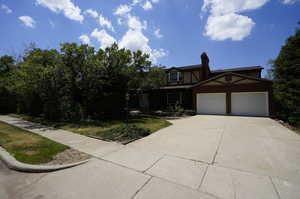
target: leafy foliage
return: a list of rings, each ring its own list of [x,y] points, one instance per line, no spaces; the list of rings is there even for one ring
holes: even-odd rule
[[[11,56],[5,55],[1,57],[0,60],[0,76],[3,73],[8,72],[13,69],[15,62],[14,58]]]
[[[150,134],[150,130],[143,128],[137,126],[133,124],[127,124],[102,132],[98,133],[99,136],[103,139],[111,141],[126,141],[138,139],[146,136]]]
[[[273,74],[274,86],[274,94],[277,100],[280,107],[279,113],[281,118],[288,121],[293,125],[300,126],[300,64],[300,29],[297,29],[295,35],[288,38],[285,44],[282,48],[278,56],[274,61],[272,70]]]
[[[140,51],[133,52],[125,49],[119,49],[118,45],[114,44],[108,48],[96,50],[88,45],[79,45],[75,43],[61,43],[60,50],[50,49],[42,49],[38,48],[33,45],[26,49],[21,61],[17,63],[11,56],[4,56],[0,58],[0,112],[15,112],[27,114],[34,116],[42,116],[51,121],[70,120],[95,119],[99,120],[108,119],[120,119],[124,117],[125,96],[130,89],[137,89],[145,87],[150,88],[157,86],[159,82],[158,80],[152,81],[148,79],[153,77],[152,70],[159,70],[158,68],[152,69],[148,54],[144,54]]]

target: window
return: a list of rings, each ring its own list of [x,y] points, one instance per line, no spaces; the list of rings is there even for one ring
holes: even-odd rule
[[[167,104],[172,105],[177,104],[181,104],[181,93],[168,93],[167,96]]]
[[[178,76],[177,72],[170,72],[169,75],[169,81],[172,82],[176,82],[178,80]]]
[[[180,77],[180,72],[174,71],[170,72],[169,73],[169,82],[175,82],[179,81]]]

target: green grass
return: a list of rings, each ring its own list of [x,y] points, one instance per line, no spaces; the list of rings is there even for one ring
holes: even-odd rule
[[[109,132],[109,130],[119,127],[125,124],[124,121],[117,120],[105,121],[96,121],[92,120],[88,121],[68,122],[49,122],[40,117],[32,117],[24,115],[14,114],[10,114],[10,116],[19,118],[30,121],[39,123],[57,128],[59,128],[83,135],[90,135],[94,136],[95,135],[99,136],[102,132],[105,133]],[[131,118],[128,122],[129,124],[133,124],[139,127],[147,129],[152,133],[153,133],[161,129],[171,125],[171,123],[165,120],[157,118],[145,117],[136,117],[135,118]]]
[[[4,148],[19,161],[24,163],[33,164],[40,164],[50,162],[56,154],[62,152],[68,148],[67,146],[60,144],[38,135],[21,129],[10,125],[4,122],[0,122],[0,145]]]

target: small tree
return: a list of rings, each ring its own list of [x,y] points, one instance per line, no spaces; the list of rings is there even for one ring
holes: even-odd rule
[[[288,38],[284,46],[282,46],[281,50],[278,56],[274,61],[272,70],[273,74],[274,86],[274,94],[277,100],[280,107],[279,112],[281,119],[285,120],[296,126],[300,126],[300,29],[297,29],[295,35]]]

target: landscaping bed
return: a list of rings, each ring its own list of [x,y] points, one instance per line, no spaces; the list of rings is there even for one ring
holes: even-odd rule
[[[169,106],[167,109],[163,110],[157,110],[147,111],[144,113],[155,117],[168,118],[179,118],[193,116],[197,114],[195,110],[185,109],[178,105],[174,105],[176,106]]]
[[[274,120],[276,121],[287,128],[293,131],[299,135],[300,135],[300,128],[293,126],[290,124],[281,120],[277,119]]]
[[[135,140],[139,139],[157,131],[161,129],[171,125],[171,123],[165,120],[158,118],[142,116],[130,116],[127,122],[118,120],[101,121],[89,120],[73,122],[50,122],[45,120],[41,117],[33,117],[24,115],[14,114],[10,114],[10,116],[15,117],[49,126],[66,130],[83,135],[107,141],[112,141],[119,142],[125,144]]]

